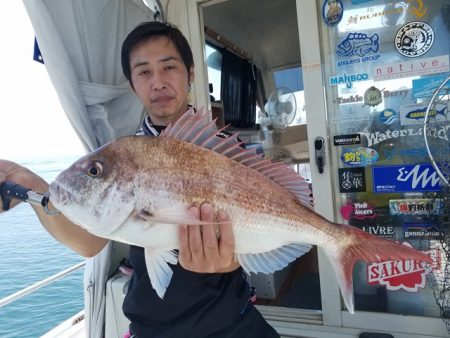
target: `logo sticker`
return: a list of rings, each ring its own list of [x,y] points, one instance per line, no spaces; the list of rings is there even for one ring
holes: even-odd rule
[[[322,15],[325,22],[328,26],[336,26],[342,20],[343,12],[343,5],[341,0],[325,0],[323,4],[322,11]]]
[[[357,167],[355,168],[338,168],[339,180],[339,186],[341,194],[342,193],[355,192],[366,192],[366,188],[365,167]]]
[[[350,134],[346,135],[338,135],[334,136],[334,144],[335,146],[342,145],[361,144],[361,139],[360,134]]]
[[[442,238],[444,234],[438,230],[434,224],[428,223],[412,222],[410,223],[404,223],[403,226],[404,237],[410,239],[424,238],[431,239],[438,239]]]
[[[382,102],[382,91],[377,88],[373,86],[372,86],[366,90],[364,94],[364,105],[368,105],[373,107],[376,106]]]
[[[374,149],[362,147],[347,149],[343,151],[341,159],[346,166],[354,167],[358,166],[362,167],[370,165],[376,162],[379,157],[378,153]]]
[[[446,75],[441,75],[437,76],[429,77],[413,80],[412,82],[413,90],[413,94],[414,98],[431,98],[437,88],[445,81],[448,76]]]
[[[425,288],[426,276],[430,271],[432,269],[425,268],[426,264],[419,261],[420,260],[408,260],[386,261],[373,263],[367,266],[368,282],[371,286],[376,284],[385,285],[388,290],[398,290],[402,289],[411,292],[418,292],[418,288]],[[402,243],[407,246],[412,247],[409,243]]]
[[[376,33],[369,37],[363,33],[349,33],[345,39],[337,46],[337,50],[336,54],[341,57],[352,56],[356,56],[362,57],[371,52],[377,53],[379,46],[379,35]]]
[[[395,39],[395,45],[399,53],[407,57],[416,57],[420,56],[424,54],[432,47],[434,40],[434,33],[432,29],[427,23],[416,21],[405,24],[397,33]]]
[[[396,235],[395,234],[394,226],[390,225],[367,225],[360,227],[362,230],[376,236],[384,238],[392,238]]]
[[[419,104],[400,105],[400,119],[401,125],[423,124],[423,123],[428,106],[429,105]],[[447,111],[447,105],[437,105],[436,109],[429,110],[428,117],[433,118],[437,122],[442,122],[446,121]]]
[[[437,173],[431,164],[418,164],[416,165],[407,165],[381,166],[372,168],[373,178],[373,192],[378,193],[418,192],[425,192],[440,191],[441,189],[439,184],[440,179]]]
[[[442,55],[444,56],[439,56],[415,60],[412,59],[393,64],[381,65],[376,66],[373,70],[374,76],[374,81],[379,81],[407,77],[431,74],[441,73],[449,71],[449,55]]]
[[[421,199],[397,199],[389,200],[389,210],[391,216],[403,216],[410,215],[417,216],[423,215],[427,216],[432,215],[441,215],[443,208],[443,204],[441,199],[432,199],[425,198]]]
[[[373,219],[377,216],[373,207],[369,203],[365,202],[358,202],[352,203],[351,201],[347,201],[346,204],[341,207],[340,210],[342,216],[345,220],[356,219],[358,220]]]
[[[385,109],[379,113],[379,119],[384,125],[388,126],[398,121],[398,114],[395,110],[391,109]]]
[[[331,76],[329,79],[329,85],[332,86],[343,84],[346,84],[347,89],[348,88],[352,88],[352,83],[357,81],[361,81],[368,80],[368,74],[366,73],[350,74],[348,75],[344,73],[343,75],[339,75]]]
[[[347,97],[336,97],[338,98],[334,101],[337,102],[339,104],[346,104],[355,103],[363,101],[363,97],[357,94],[355,95],[351,95]]]

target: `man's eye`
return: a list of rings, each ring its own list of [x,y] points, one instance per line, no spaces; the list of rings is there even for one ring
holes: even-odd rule
[[[148,74],[150,72],[146,70],[143,71],[139,72],[138,75],[140,76],[144,76]]]

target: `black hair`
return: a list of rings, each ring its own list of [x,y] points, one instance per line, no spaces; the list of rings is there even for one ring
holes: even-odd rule
[[[144,22],[140,24],[131,31],[125,39],[122,45],[121,56],[121,63],[123,72],[133,89],[134,87],[131,79],[130,58],[130,54],[135,47],[141,43],[151,38],[164,36],[173,42],[180,55],[189,75],[192,66],[194,65],[192,52],[188,42],[182,33],[176,26],[166,23],[155,21],[150,22]]]

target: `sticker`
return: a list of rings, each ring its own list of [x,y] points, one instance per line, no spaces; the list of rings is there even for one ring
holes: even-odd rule
[[[342,20],[343,12],[343,5],[341,0],[325,0],[323,4],[322,11],[322,15],[325,22],[328,26],[336,26]]]
[[[423,133],[423,128],[410,128],[406,129],[390,129],[383,132],[379,131],[371,132],[360,132],[366,138],[367,142],[367,146],[370,147],[379,143],[387,140],[394,139],[402,137],[411,137],[418,136],[422,137]],[[434,136],[440,139],[448,141],[447,132],[450,126],[442,126],[437,128]]]
[[[400,119],[401,125],[423,124],[428,106],[428,104],[409,104],[400,106]],[[447,105],[439,104],[435,106],[435,109],[431,109],[428,113],[428,117],[433,119],[433,121],[438,122],[442,122],[446,121],[447,111]]]
[[[404,165],[382,166],[372,168],[373,180],[373,193],[388,193],[411,192],[433,192],[440,191],[440,179],[432,164],[417,164],[415,165]]]
[[[434,40],[434,33],[430,25],[424,22],[416,21],[405,24],[397,33],[395,37],[395,45],[399,53],[404,56],[409,57],[416,57],[420,56],[424,54],[432,47]]]
[[[344,73],[343,75],[339,75],[331,76],[329,79],[329,85],[332,86],[336,85],[345,84],[347,88],[351,88],[353,82],[360,81],[368,80],[368,73],[348,74],[348,75]]]
[[[363,97],[357,94],[356,95],[352,95],[348,97],[338,97],[336,100],[337,103],[339,104],[343,104],[354,103],[363,101]]]
[[[391,125],[399,120],[398,114],[395,110],[391,109],[384,109],[379,115],[379,119],[383,124],[387,126]]]
[[[334,136],[334,144],[335,146],[342,145],[361,144],[361,139],[360,134],[350,134],[346,135],[338,135]]]
[[[341,158],[345,165],[352,167],[360,166],[362,167],[370,165],[376,162],[379,157],[378,153],[374,149],[362,147],[347,149],[343,151]]]
[[[438,215],[442,214],[443,206],[442,199],[434,199],[425,198],[421,199],[397,199],[389,200],[389,210],[391,216],[405,216],[409,215],[416,216],[423,216]]]
[[[356,56],[362,57],[371,52],[377,52],[379,48],[379,35],[376,33],[369,37],[363,33],[349,33],[345,39],[337,46],[337,50],[336,54],[341,57],[352,56]]]
[[[361,227],[360,228],[360,229],[373,235],[384,238],[394,238],[395,234],[395,231],[394,226],[390,225],[365,225]]]
[[[437,229],[436,225],[429,223],[413,222],[408,223],[404,223],[403,226],[404,237],[410,239],[420,239],[424,238],[429,239],[441,239],[445,236],[442,232]]]
[[[385,26],[395,26],[403,22],[406,15],[406,4],[399,2],[401,3],[390,4],[386,4],[362,8],[346,10],[343,17],[342,22],[346,23],[348,30],[367,30],[376,29]]]
[[[374,0],[352,0],[352,4],[359,4],[372,1]]]
[[[409,59],[398,63],[392,64],[377,65],[373,70],[374,81],[377,81],[407,77],[448,72],[449,70],[449,55],[444,55],[421,59]]]
[[[381,90],[373,86],[372,86],[365,91],[364,96],[364,105],[375,106],[376,106],[382,102],[382,95]]]
[[[365,167],[357,167],[355,168],[338,168],[339,180],[339,186],[341,194],[342,193],[355,192],[365,192],[366,190]]]
[[[383,90],[383,96],[384,98],[391,97],[398,97],[403,99],[407,97],[409,92],[409,89],[402,89],[398,90],[391,91],[387,90]]]
[[[437,88],[445,81],[448,76],[448,74],[442,75],[424,78],[418,79],[412,81],[413,91],[413,95],[415,99],[422,98],[431,98]]]
[[[418,260],[407,259],[405,260],[375,262],[367,266],[368,282],[369,285],[385,285],[387,290],[399,290],[401,289],[410,292],[418,292],[419,288],[425,288],[426,276],[432,270],[425,267],[427,265]],[[402,244],[412,248],[410,244],[406,242]]]
[[[369,203],[365,202],[358,202],[352,203],[351,201],[347,201],[346,204],[341,207],[340,210],[342,217],[346,220],[356,219],[358,220],[373,219],[377,216],[373,207]]]
[[[418,18],[422,18],[426,13],[428,8],[425,6],[424,5],[423,0],[406,0],[406,1],[408,4],[408,12],[412,15]]]

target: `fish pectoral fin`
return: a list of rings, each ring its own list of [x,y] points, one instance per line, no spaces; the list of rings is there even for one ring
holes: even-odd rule
[[[163,298],[167,288],[173,275],[173,271],[167,263],[173,264],[177,264],[178,260],[177,253],[171,250],[148,248],[144,248],[145,255],[145,259],[147,270],[152,286],[158,295],[161,299]]]
[[[150,222],[156,224],[173,224],[177,225],[182,224],[195,225],[199,225],[222,224],[219,222],[208,222],[202,221],[188,213],[189,212],[181,210],[178,208],[167,208],[152,212],[145,209],[141,209],[138,213],[138,217],[142,220]]]
[[[267,274],[280,270],[287,266],[291,262],[308,252],[311,248],[310,244],[292,243],[270,251],[254,254],[236,254],[237,259],[244,270],[248,273],[257,273],[259,272]]]

